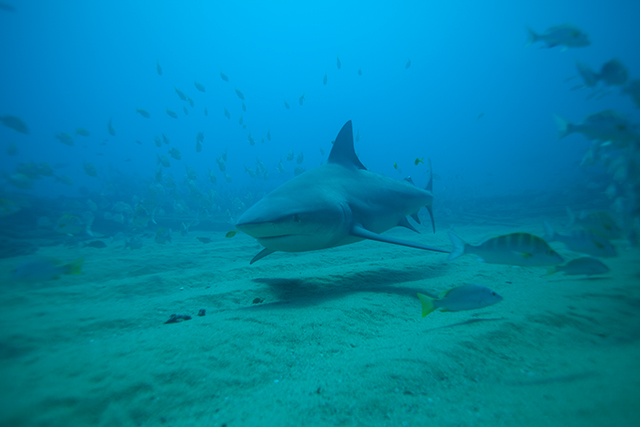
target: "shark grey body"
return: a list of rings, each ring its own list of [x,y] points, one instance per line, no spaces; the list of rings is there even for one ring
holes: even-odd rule
[[[355,154],[351,120],[345,124],[337,137],[327,163],[300,175],[280,186],[247,210],[237,221],[236,228],[257,239],[265,249],[252,259],[252,263],[276,251],[297,252],[325,249],[353,243],[367,239],[433,251],[449,253],[448,251],[417,243],[379,235],[383,232],[399,225],[417,231],[407,220],[407,216],[411,216],[419,223],[417,213],[424,206],[428,208],[432,221],[431,207],[433,199],[431,178],[426,190],[416,187],[410,179],[399,181],[367,171]]]

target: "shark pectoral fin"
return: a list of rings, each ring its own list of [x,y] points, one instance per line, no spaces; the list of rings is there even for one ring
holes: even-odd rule
[[[351,235],[365,239],[388,243],[432,251],[445,253],[449,253],[449,251],[442,249],[421,244],[416,242],[412,242],[381,235],[370,231],[358,225],[355,225],[351,228],[350,233]]]
[[[398,226],[401,226],[409,229],[417,233],[419,233],[419,231],[409,223],[406,217],[401,217],[403,218],[399,221]]]
[[[252,264],[261,259],[275,252],[275,250],[264,248],[263,250],[259,252],[256,256],[254,256],[250,262],[250,264]]]

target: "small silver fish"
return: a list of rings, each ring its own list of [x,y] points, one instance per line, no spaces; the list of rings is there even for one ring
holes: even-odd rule
[[[474,284],[465,284],[451,289],[441,294],[439,298],[435,298],[419,293],[417,294],[422,304],[422,318],[437,309],[443,312],[453,312],[477,309],[486,307],[500,302],[503,298],[495,292],[488,288]]]
[[[565,265],[549,267],[546,275],[551,275],[561,271],[566,275],[586,275],[588,276],[600,274],[604,274],[610,271],[609,267],[597,259],[589,257],[582,257],[570,261]]]
[[[546,43],[548,49],[557,46],[562,46],[563,50],[570,48],[585,47],[590,45],[590,41],[588,35],[575,26],[567,24],[560,25],[548,28],[544,33],[538,34],[530,28],[527,28],[528,34],[527,46],[528,46],[539,41]]]
[[[80,258],[67,264],[63,264],[59,261],[55,259],[46,257],[35,257],[20,264],[12,273],[11,278],[16,281],[24,283],[38,283],[57,279],[62,275],[76,275],[80,274],[84,258]]]
[[[617,253],[616,249],[606,237],[596,231],[592,230],[579,229],[571,231],[570,234],[562,234],[558,233],[551,227],[549,223],[545,222],[544,225],[546,234],[545,239],[549,241],[562,242],[569,250],[598,257],[616,257]]]

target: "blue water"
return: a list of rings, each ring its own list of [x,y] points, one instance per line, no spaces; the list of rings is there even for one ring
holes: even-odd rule
[[[341,1],[305,2],[283,1],[115,1],[103,2],[72,1],[2,0],[0,11],[0,115],[18,116],[29,126],[28,135],[0,125],[0,198],[18,206],[17,212],[0,218],[0,233],[14,239],[43,236],[55,244],[79,244],[75,239],[50,233],[54,223],[64,214],[93,215],[93,234],[106,240],[118,233],[153,236],[159,226],[178,232],[181,222],[193,221],[193,230],[229,231],[243,211],[270,191],[294,177],[295,167],[310,169],[325,162],[339,129],[350,119],[359,137],[354,148],[367,169],[399,180],[410,175],[421,188],[429,181],[428,158],[433,164],[436,219],[472,212],[481,199],[485,218],[489,208],[512,204],[563,214],[566,207],[606,210],[624,226],[626,235],[637,235],[640,173],[636,170],[617,182],[609,165],[600,158],[592,167],[579,166],[591,141],[576,133],[558,141],[554,113],[577,123],[588,115],[610,109],[640,123],[640,110],[617,86],[604,96],[587,99],[591,90],[570,90],[580,83],[575,64],[578,60],[596,69],[615,57],[629,70],[629,80],[640,78],[640,3],[629,1],[482,1],[414,2]],[[526,47],[527,25],[541,33],[550,26],[571,23],[589,35],[591,46],[576,49],[544,48],[542,42]],[[137,229],[129,225],[130,215],[121,224],[104,218],[118,201],[134,207],[144,198],[152,198],[158,207],[158,223]],[[22,163],[51,164],[56,176],[66,175],[74,182],[69,186],[50,176],[32,180],[32,189],[16,188],[8,179]],[[632,208],[621,209],[605,192],[615,181]],[[24,251],[4,242],[3,257],[33,253],[40,243]],[[172,166],[162,169],[162,183],[156,182],[157,156],[167,155]],[[198,177],[190,184],[200,192],[196,197],[188,186],[185,167],[193,167]],[[74,147],[64,145],[53,136],[64,131],[74,136]],[[171,144],[157,148],[153,140],[165,133]],[[267,170],[252,178],[245,169],[256,170],[258,159]],[[83,163],[96,165],[97,178],[86,175]],[[193,99],[194,108],[177,96],[176,87]],[[204,133],[203,151],[195,152],[198,131]],[[215,162],[227,150],[226,172]],[[182,160],[172,159],[168,152],[173,147],[180,149]],[[74,135],[79,126],[90,131],[89,137]],[[144,119],[135,109],[146,109],[152,117]],[[245,113],[235,89],[244,93]],[[110,119],[116,134],[111,137],[106,128]],[[35,226],[43,216],[52,226]],[[166,115],[166,108],[177,112],[177,120]],[[204,85],[207,92],[197,91],[194,80]],[[613,158],[625,158],[629,152],[614,152]],[[95,210],[87,205],[88,198],[98,206]],[[14,143],[18,154],[7,152]],[[285,160],[292,149],[295,158]]]

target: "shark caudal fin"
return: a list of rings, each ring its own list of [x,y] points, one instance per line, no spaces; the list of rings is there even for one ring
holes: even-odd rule
[[[349,168],[354,168],[366,170],[366,167],[361,163],[356,154],[354,148],[352,125],[351,119],[342,128],[337,136],[328,158],[328,163],[336,163]]]

